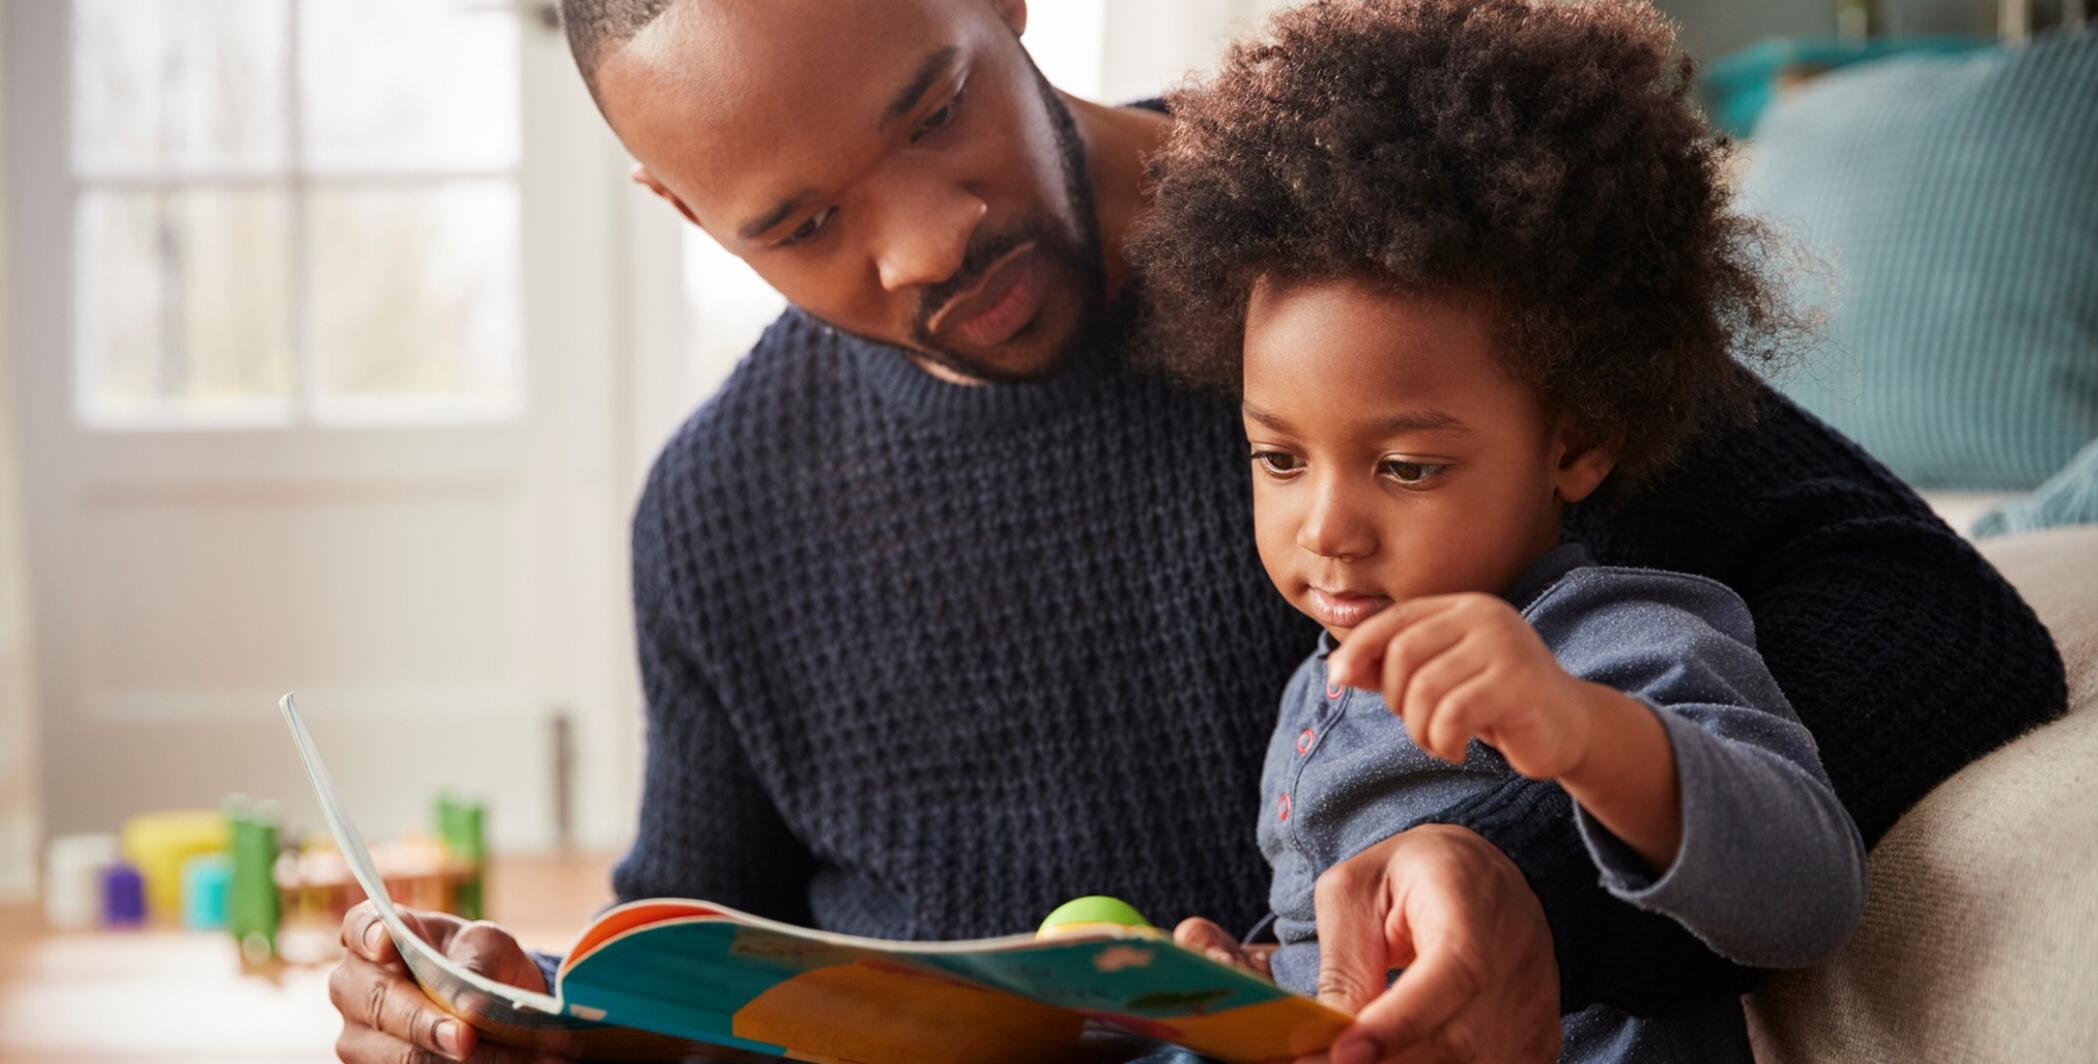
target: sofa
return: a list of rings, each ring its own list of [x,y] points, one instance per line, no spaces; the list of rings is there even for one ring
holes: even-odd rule
[[[2098,1059],[2098,811],[2091,792],[2098,789],[2098,524],[1988,537],[1976,545],[2022,593],[2055,638],[2068,669],[2069,713],[1964,768],[1909,811],[1870,853],[1867,906],[1860,931],[1834,961],[1816,969],[1779,974],[1748,999],[1750,1028],[1757,1059],[1765,1064],[1866,1064],[1999,1061],[2023,1064],[2087,1064]],[[1957,521],[1963,501],[1951,500],[1939,508]]]

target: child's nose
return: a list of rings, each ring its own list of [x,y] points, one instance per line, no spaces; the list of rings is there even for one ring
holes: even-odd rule
[[[1340,485],[1324,483],[1318,487],[1299,527],[1297,543],[1300,548],[1321,557],[1350,560],[1366,556],[1376,549],[1375,529],[1350,493]]]

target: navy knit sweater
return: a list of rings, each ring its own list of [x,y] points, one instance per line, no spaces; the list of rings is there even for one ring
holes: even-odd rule
[[[619,897],[691,896],[841,932],[926,940],[1027,931],[1057,903],[1092,892],[1122,896],[1162,926],[1196,913],[1242,928],[1263,916],[1269,875],[1255,842],[1260,763],[1281,688],[1318,635],[1268,584],[1251,542],[1248,458],[1234,405],[1135,373],[1101,350],[1047,382],[960,387],[927,376],[894,350],[848,337],[790,309],[662,452],[633,521],[634,594],[648,717],[648,758],[638,840],[613,877]],[[1773,396],[1758,427],[1711,439],[1621,513],[1572,512],[1568,530],[1603,561],[1705,574],[1732,586],[1750,606],[1765,660],[1818,740],[1830,778],[1869,842],[1954,769],[2064,709],[2063,668],[2043,627],[2003,580],[1887,472],[1833,432]],[[1568,1007],[1602,1002],[1649,1013],[1739,987],[1749,975],[1718,960],[1676,925],[1608,897],[1576,834],[1563,790],[1519,778],[1439,817],[1490,838],[1523,869],[1552,923]]]

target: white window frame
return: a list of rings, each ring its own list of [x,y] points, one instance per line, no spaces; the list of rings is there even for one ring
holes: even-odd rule
[[[525,278],[517,276],[514,307],[518,320],[518,347],[510,353],[510,389],[502,396],[323,397],[317,385],[319,374],[309,334],[307,193],[317,189],[436,188],[462,181],[503,182],[514,192],[522,212],[522,157],[503,167],[340,168],[321,170],[307,165],[302,125],[300,31],[306,0],[282,0],[287,5],[283,39],[284,155],[280,164],[252,169],[176,168],[147,170],[81,166],[71,124],[74,96],[70,80],[65,89],[66,217],[74,235],[71,365],[74,418],[83,429],[96,432],[243,431],[299,428],[467,427],[511,422],[523,415],[529,401],[531,376],[525,349]],[[290,395],[201,405],[177,399],[160,399],[144,410],[112,410],[94,394],[101,377],[93,346],[83,334],[87,293],[93,281],[79,257],[78,227],[83,198],[91,192],[173,192],[195,190],[265,189],[286,195],[287,289],[285,319],[293,385]],[[65,0],[68,79],[77,26],[75,3]],[[524,123],[525,85],[517,85],[518,121]],[[516,220],[520,250],[525,241],[523,217]],[[497,18],[503,9],[484,7]]]

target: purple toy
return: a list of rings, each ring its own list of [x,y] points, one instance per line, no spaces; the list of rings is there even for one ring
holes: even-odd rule
[[[117,862],[106,868],[102,875],[104,923],[109,926],[135,926],[144,923],[145,909],[143,878],[139,871],[129,863]]]

